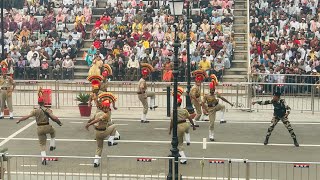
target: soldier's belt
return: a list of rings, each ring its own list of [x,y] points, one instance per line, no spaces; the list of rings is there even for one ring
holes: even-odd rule
[[[187,122],[185,121],[187,120],[181,120],[183,121],[178,121],[178,124],[183,123]]]
[[[137,94],[144,94],[146,92],[144,91],[142,92],[137,92]]]
[[[1,87],[1,90],[8,90],[10,88],[6,87]]]
[[[42,126],[49,125],[49,123],[41,123],[37,124],[37,126]]]
[[[105,128],[100,128],[102,129],[98,128],[95,128],[95,130],[100,131],[105,131],[107,129]]]
[[[208,104],[208,107],[213,107],[216,106],[212,104]]]

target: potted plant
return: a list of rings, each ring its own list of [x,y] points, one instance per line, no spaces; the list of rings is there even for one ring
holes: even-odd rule
[[[90,98],[90,94],[86,93],[79,93],[77,97],[76,96],[76,101],[79,101],[80,103],[78,105],[80,111],[80,115],[83,116],[88,117],[92,114],[91,113],[92,106],[88,106],[88,102]]]

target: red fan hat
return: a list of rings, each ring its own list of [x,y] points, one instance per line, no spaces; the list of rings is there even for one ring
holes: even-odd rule
[[[38,103],[43,103],[44,102],[44,98],[43,97],[39,97],[38,99]]]
[[[213,89],[215,89],[215,83],[213,82],[212,81],[209,85],[210,90]]]
[[[107,71],[103,71],[102,75],[103,77],[107,77],[108,76],[108,72]]]
[[[101,104],[102,107],[110,107],[110,101],[108,100],[104,100],[106,101],[102,101]]]

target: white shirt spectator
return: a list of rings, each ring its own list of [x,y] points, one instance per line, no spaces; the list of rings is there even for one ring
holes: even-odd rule
[[[27,59],[29,63],[30,63],[34,53],[38,54],[37,55],[37,57],[39,57],[39,53],[36,51],[32,51],[32,50],[28,52],[27,55]]]
[[[99,29],[95,32],[100,35],[100,40],[105,40],[107,36],[107,31],[103,29]]]
[[[130,60],[129,60],[127,64],[127,68],[139,68],[139,62],[137,58],[136,57],[134,61]]]
[[[69,58],[67,59],[65,59],[62,64],[62,67],[67,69],[74,68],[74,64],[72,60]]]
[[[299,29],[301,30],[304,29],[302,30],[307,30],[308,28],[308,24],[304,22],[301,22],[299,26]]]
[[[35,68],[40,67],[40,60],[37,58],[31,58],[30,62],[30,66],[31,68]]]
[[[268,2],[265,0],[260,4],[260,7],[261,9],[266,8],[267,10],[268,6]]]
[[[78,32],[74,32],[71,34],[74,40],[77,41],[81,39],[82,33]]]
[[[280,19],[279,22],[279,29],[282,30],[283,30],[284,26],[287,24],[287,20],[286,19],[284,20]]]
[[[295,29],[296,30],[300,29],[299,28],[299,24],[300,26],[299,22],[298,22],[294,20],[295,21],[291,21],[290,24],[291,29],[293,26]]]
[[[69,39],[64,42],[66,43],[68,47],[71,46],[78,44],[77,43],[74,39],[70,40]]]
[[[293,15],[297,13],[296,10],[297,9],[295,5],[290,5],[288,8],[288,13],[291,15]]]
[[[18,62],[18,61],[21,56],[22,55],[18,52],[11,52],[11,56],[15,63]]]
[[[63,0],[63,4],[66,5],[73,5],[73,0]]]
[[[81,14],[83,10],[82,7],[79,6],[78,8],[78,5],[77,5],[73,8],[73,12],[76,14],[78,14],[78,12],[81,12]]]

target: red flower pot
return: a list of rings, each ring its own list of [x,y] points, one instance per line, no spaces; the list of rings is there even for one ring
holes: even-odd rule
[[[92,114],[91,113],[92,106],[84,105],[80,105],[79,103],[78,108],[79,106],[80,115],[84,117],[88,117]]]

